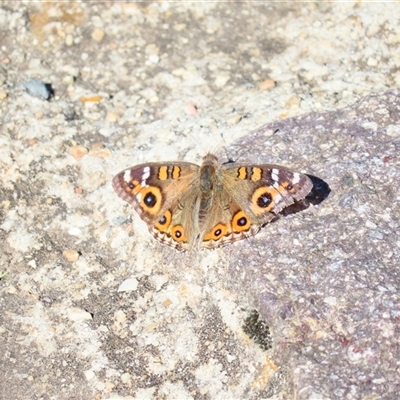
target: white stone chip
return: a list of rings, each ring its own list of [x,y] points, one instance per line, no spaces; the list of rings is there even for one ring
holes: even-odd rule
[[[136,278],[129,278],[122,282],[118,289],[118,292],[125,292],[134,291],[136,290],[138,286],[138,282]]]
[[[67,314],[68,319],[75,322],[79,321],[92,320],[92,315],[88,312],[83,309],[77,307],[73,307],[68,309]]]

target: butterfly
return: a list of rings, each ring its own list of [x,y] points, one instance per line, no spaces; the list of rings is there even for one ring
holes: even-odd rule
[[[122,171],[113,178],[113,187],[118,196],[132,205],[156,239],[181,251],[197,249],[201,247],[211,249],[253,236],[265,225],[275,219],[283,209],[304,199],[311,191],[313,184],[308,176],[277,165],[228,162],[220,164],[216,156],[209,152],[203,159],[202,165],[185,162],[167,162],[140,164]]]

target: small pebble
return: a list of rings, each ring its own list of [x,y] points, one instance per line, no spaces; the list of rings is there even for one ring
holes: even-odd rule
[[[69,154],[75,158],[76,159],[80,159],[84,156],[89,152],[87,148],[81,145],[74,145],[76,146],[72,146],[69,150]]]
[[[240,116],[235,116],[229,119],[228,124],[229,122],[229,125],[233,126],[238,124],[243,118],[243,116],[238,115]]]
[[[90,156],[97,158],[102,158],[100,159],[108,158],[111,156],[111,152],[108,148],[104,147],[103,143],[99,142],[101,143],[97,143],[93,144],[92,148],[90,151]]]
[[[91,370],[86,370],[88,371],[84,371],[84,374],[87,381],[88,381],[92,380],[95,376],[95,372]]]
[[[65,39],[65,43],[67,46],[71,46],[74,42],[74,39],[72,35],[71,34],[67,34]]]
[[[186,114],[191,115],[196,115],[198,114],[198,110],[196,105],[192,103],[188,103],[186,107]]]
[[[158,55],[157,54],[153,54],[151,55],[150,55],[148,59],[152,64],[156,64],[158,63],[160,59]]]
[[[126,385],[130,386],[131,382],[131,374],[127,373],[125,373],[121,375],[121,379],[122,383],[126,384]]]
[[[173,302],[169,299],[167,299],[162,303],[164,307],[169,307],[172,303]]]
[[[285,105],[286,109],[297,108],[299,107],[301,103],[301,99],[299,96],[295,95],[292,95],[288,100]]]
[[[114,122],[118,121],[119,117],[120,117],[119,114],[112,112],[108,112],[105,119],[106,119],[106,121],[114,123]]]
[[[137,279],[133,278],[129,278],[129,279],[124,280],[118,289],[118,292],[127,292],[136,290],[138,286],[138,282]]]
[[[53,91],[51,85],[39,80],[29,80],[22,84],[22,85],[27,91],[30,95],[35,97],[42,98],[46,100],[48,100],[51,96]]]
[[[229,81],[230,77],[226,75],[218,75],[214,82],[217,87],[220,88],[224,87],[228,81]]]
[[[105,35],[104,31],[99,28],[95,28],[93,31],[91,36],[93,40],[97,42],[101,42],[103,39]]]
[[[92,320],[92,315],[88,312],[83,309],[76,307],[72,307],[67,310],[67,315],[69,320],[75,322],[79,321]]]
[[[71,262],[74,262],[78,260],[79,258],[79,253],[75,250],[72,249],[68,249],[63,251],[63,257],[67,260]]]
[[[92,96],[83,96],[80,98],[81,102],[86,103],[95,103],[99,102],[104,98],[100,95],[94,95]]]
[[[265,90],[273,88],[276,84],[274,80],[270,79],[267,79],[260,83],[259,88],[261,90]]]

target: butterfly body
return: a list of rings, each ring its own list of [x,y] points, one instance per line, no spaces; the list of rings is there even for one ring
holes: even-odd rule
[[[113,178],[113,187],[119,196],[134,206],[139,215],[148,225],[150,231],[156,239],[179,250],[189,250],[201,247],[213,248],[252,236],[286,207],[305,198],[312,188],[311,180],[307,176],[283,167],[267,164],[238,164],[231,162],[219,164],[217,157],[211,153],[204,157],[202,166],[185,162],[168,162],[141,164],[122,171]]]

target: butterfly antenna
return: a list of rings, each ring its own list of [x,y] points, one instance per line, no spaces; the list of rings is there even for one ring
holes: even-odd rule
[[[196,144],[195,148],[196,147],[201,149],[202,153],[205,153],[204,144],[199,141],[195,136],[193,133],[193,127],[187,132],[182,132],[182,134],[186,136],[191,138]],[[179,118],[176,119],[178,120],[176,121],[181,122]],[[194,149],[190,148],[188,149],[192,150]]]
[[[203,151],[204,151],[202,143],[196,139],[195,135],[193,135],[193,132],[194,131],[190,130],[187,135],[191,137],[191,138],[199,147],[203,149]]]
[[[222,146],[225,152],[226,157],[227,161],[222,164],[232,163],[235,161],[232,159],[228,153],[227,149],[227,145],[223,132],[222,132],[220,133],[221,139],[215,147],[213,153],[217,151],[216,150]]]
[[[227,148],[227,145],[223,132],[221,132],[221,140],[217,146],[217,148],[220,147],[222,142],[224,142],[224,149],[226,156],[227,161],[222,164],[234,163],[238,161],[241,156],[242,155],[240,155],[234,159],[232,157],[228,152]]]

